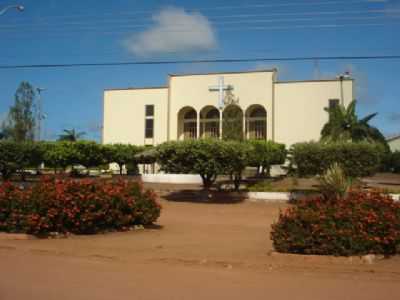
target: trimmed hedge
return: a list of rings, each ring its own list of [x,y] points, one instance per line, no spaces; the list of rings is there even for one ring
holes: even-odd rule
[[[120,175],[122,175],[123,169],[124,164],[128,172],[132,169],[137,169],[137,165],[138,161],[135,156],[140,152],[144,151],[145,147],[143,147],[127,144],[112,144],[108,145],[104,145],[103,147],[105,155],[105,158],[108,163],[115,163],[119,166]]]
[[[269,177],[270,173],[271,166],[274,165],[284,164],[286,159],[287,153],[286,149],[284,144],[276,143],[271,141],[255,140],[251,140],[247,142],[250,146],[250,151],[248,155],[249,159],[248,164],[249,166],[256,167],[259,171],[261,168],[261,174],[266,173]]]
[[[352,191],[344,198],[328,201],[323,198],[312,198],[300,201],[295,206],[291,207],[280,213],[279,220],[273,225],[270,236],[277,251],[288,253],[328,255],[362,255],[371,253],[388,255],[400,253],[400,203],[396,202],[389,196],[376,191],[372,192],[358,192]]]
[[[328,144],[313,142],[307,143],[299,143],[292,146],[291,151],[291,162],[297,173],[300,177],[320,175],[324,173],[333,163],[338,163],[343,169],[346,175],[350,177],[360,177],[372,175],[380,168],[382,158],[384,154],[384,150],[381,145],[369,143],[332,143]]]
[[[390,152],[385,155],[384,160],[384,171],[387,171],[396,173],[400,173],[400,151],[396,151],[394,152]]]
[[[160,214],[161,206],[157,203],[155,193],[149,190],[144,191],[139,183],[119,180],[115,182],[95,180],[65,180],[45,179],[38,183],[23,189],[7,182],[0,185],[0,231],[12,233],[27,233],[37,235],[47,235],[52,232],[82,234],[93,234],[101,232],[120,230],[126,230],[135,225],[147,225],[156,221]]]
[[[202,178],[204,187],[209,188],[214,182],[219,174],[222,174],[225,167],[225,161],[223,158],[223,146],[225,142],[213,139],[202,139],[198,140],[173,141],[164,143],[157,147],[157,162],[159,163],[161,170],[168,173],[183,174],[199,174]]]
[[[9,179],[12,175],[18,171],[22,171],[27,168],[31,167],[36,168],[40,165],[43,160],[44,154],[44,150],[42,144],[38,143],[26,142],[18,142],[20,143],[4,140],[6,141],[0,141],[0,172],[2,176],[5,180]]]

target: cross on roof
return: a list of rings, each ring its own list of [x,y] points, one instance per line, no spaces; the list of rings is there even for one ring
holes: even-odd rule
[[[224,78],[223,76],[219,76],[218,81],[218,85],[216,86],[211,86],[209,87],[209,91],[218,91],[219,93],[219,97],[218,106],[221,110],[224,106],[224,100],[225,96],[224,95],[224,91],[228,91],[233,90],[233,87],[230,85],[225,85],[224,82]]]

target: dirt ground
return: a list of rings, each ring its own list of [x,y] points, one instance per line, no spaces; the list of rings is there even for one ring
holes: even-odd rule
[[[270,224],[277,218],[279,210],[286,204],[245,202],[226,204],[162,201],[163,211],[156,227],[147,229],[93,236],[76,236],[66,239],[40,240],[0,240],[0,300],[38,299],[42,300],[53,299],[108,299],[267,299],[400,299],[400,257],[380,260],[371,265],[361,263],[360,259],[307,256],[282,255],[274,253],[269,236]]]

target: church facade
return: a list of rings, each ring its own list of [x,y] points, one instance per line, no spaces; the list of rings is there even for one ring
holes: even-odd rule
[[[340,104],[348,105],[353,99],[353,80],[347,76],[341,76],[335,79],[327,80],[281,81],[277,80],[277,69],[257,71],[217,73],[169,75],[167,86],[160,87],[109,89],[104,90],[103,107],[103,144],[128,143],[138,145],[156,145],[166,141],[203,138],[207,137],[220,138],[224,136],[227,125],[231,119],[237,123],[234,128],[244,139],[253,139],[272,140],[289,146],[297,142],[318,140],[323,126],[328,120],[328,115],[324,108]]]

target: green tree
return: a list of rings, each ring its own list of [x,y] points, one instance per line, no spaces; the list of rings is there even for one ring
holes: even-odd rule
[[[250,151],[250,145],[247,143],[236,141],[226,141],[228,142],[223,142],[222,147],[223,152],[220,158],[222,160],[224,168],[224,174],[229,175],[236,191],[239,190],[242,179],[242,174],[248,164]]]
[[[138,160],[135,156],[142,151],[143,151],[143,147],[127,144],[114,144],[110,145],[105,145],[105,153],[106,159],[108,163],[116,163],[119,168],[120,175],[122,175],[124,165],[127,166],[137,165]]]
[[[75,142],[82,138],[82,137],[87,134],[84,132],[76,132],[76,130],[75,129],[67,130],[69,129],[64,129],[62,134],[59,135],[58,141],[62,141]]]
[[[385,138],[379,130],[369,124],[369,121],[375,117],[377,113],[371,114],[359,120],[356,113],[356,100],[353,100],[347,107],[340,105],[330,108],[324,108],[329,114],[329,121],[324,126],[321,132],[321,141],[325,143],[336,142],[359,142],[363,141],[372,142],[377,142],[383,144],[387,150],[388,146]]]
[[[103,146],[95,142],[91,141],[77,141],[70,144],[73,151],[77,155],[75,163],[79,164],[85,167],[88,173],[90,168],[97,167],[105,163],[106,159],[105,158],[105,153],[103,150]]]
[[[71,142],[48,142],[43,145],[44,149],[44,162],[46,166],[54,168],[55,174],[60,168],[63,172],[67,167],[72,166],[78,161],[79,157],[78,153],[77,153],[75,148],[73,148]]]
[[[14,105],[10,107],[8,115],[6,121],[2,125],[2,130],[3,136],[15,141],[19,142],[26,141],[32,141],[34,138],[35,127],[36,125],[34,111],[35,91],[31,84],[27,82],[21,82],[15,94],[15,100]]]
[[[270,176],[270,170],[272,165],[277,164],[284,164],[287,154],[284,144],[276,143],[272,141],[256,140],[251,140],[247,142],[250,146],[249,161],[249,165],[253,167],[257,167],[257,172],[258,174]]]
[[[234,179],[235,187],[238,187],[241,178],[241,174],[246,164],[245,143],[230,141],[229,142],[213,139],[202,139],[196,140],[173,141],[164,143],[156,147],[157,155],[157,160],[162,170],[168,173],[183,174],[199,174],[203,182],[203,186],[206,190],[210,188],[215,181],[218,175],[223,174],[230,175]]]
[[[223,112],[222,131],[222,136],[223,140],[234,140],[239,141],[243,140],[243,112],[238,106],[234,105],[230,105],[225,108]]]

